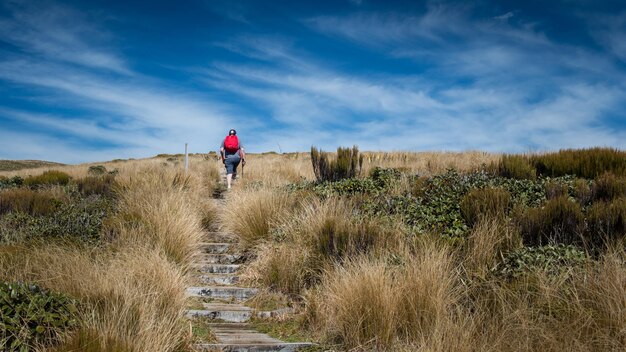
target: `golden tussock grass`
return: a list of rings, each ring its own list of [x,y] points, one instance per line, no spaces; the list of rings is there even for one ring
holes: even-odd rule
[[[433,243],[425,242],[418,246],[416,254],[400,266],[392,266],[383,258],[374,258],[370,256],[363,256],[353,259],[326,272],[320,286],[309,295],[308,315],[314,329],[320,333],[327,342],[338,343],[347,348],[369,350],[374,348],[382,350],[393,350],[402,346],[437,345],[439,334],[451,334],[459,329],[450,329],[458,323],[454,311],[461,299],[462,292],[454,262],[454,255],[445,247],[437,246]]]
[[[466,270],[479,276],[483,276],[499,262],[507,252],[523,245],[519,234],[515,229],[500,218],[491,218],[487,217],[479,221],[472,229],[468,237],[466,249],[464,256],[464,266]]]
[[[128,248],[116,253],[99,253],[87,248],[76,247],[66,244],[49,244],[33,247],[14,247],[1,249],[0,266],[4,273],[4,277],[14,281],[36,282],[53,290],[66,293],[80,300],[80,327],[76,334],[84,334],[87,330],[96,341],[90,342],[99,345],[98,351],[108,351],[111,344],[120,344],[130,346],[129,350],[144,351],[154,350],[171,351],[179,345],[185,331],[181,322],[182,311],[185,301],[184,291],[180,288],[185,287],[183,274],[180,268],[157,251],[149,251],[144,248]]]
[[[232,192],[226,200],[222,207],[218,209],[218,216],[223,229],[239,236],[242,246],[249,247],[269,238],[272,227],[281,218],[289,215],[291,210],[295,205],[290,197],[284,191],[265,189],[249,189],[244,191]]]
[[[107,168],[118,168],[117,183],[117,210],[105,222],[105,232],[109,240],[99,247],[88,247],[64,243],[32,244],[28,246],[0,246],[0,270],[5,280],[35,282],[45,287],[71,295],[80,301],[80,327],[69,336],[66,344],[58,347],[59,351],[81,350],[90,351],[172,351],[180,349],[187,336],[187,328],[184,324],[184,310],[186,302],[184,290],[187,285],[186,269],[202,240],[202,226],[212,225],[214,212],[211,203],[211,195],[219,180],[216,164],[199,158],[186,176],[179,167],[161,158],[117,163],[105,163]],[[75,178],[87,175],[88,165],[60,167]],[[26,170],[27,174],[34,174],[36,170]]]
[[[255,248],[256,258],[245,270],[242,276],[243,281],[256,286],[266,287],[275,291],[291,295],[298,295],[315,279],[316,273],[312,271],[314,265],[311,263],[314,259],[311,252],[308,248],[292,242],[276,243],[270,243],[266,242],[261,244]]]
[[[454,168],[458,171],[465,172],[479,169],[484,165],[489,165],[500,160],[501,156],[500,154],[482,152],[478,151],[454,152],[363,152],[364,160],[362,174],[367,175],[373,167],[396,168],[404,169],[410,172],[428,176],[445,172],[448,168]]]

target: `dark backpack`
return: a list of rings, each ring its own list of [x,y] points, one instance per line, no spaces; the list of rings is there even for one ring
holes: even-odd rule
[[[230,135],[226,137],[224,141],[224,147],[227,152],[234,153],[238,151],[239,149],[239,144],[238,137],[235,135]]]

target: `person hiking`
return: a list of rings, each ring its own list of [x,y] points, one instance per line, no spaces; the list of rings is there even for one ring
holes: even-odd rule
[[[225,137],[221,144],[220,151],[221,158],[226,168],[227,178],[227,187],[230,191],[231,187],[232,179],[236,178],[238,165],[242,162],[242,167],[245,166],[245,154],[243,146],[237,136],[237,133],[235,129],[230,129],[228,136]]]

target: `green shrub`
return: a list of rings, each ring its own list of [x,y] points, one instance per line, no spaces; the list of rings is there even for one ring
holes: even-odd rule
[[[508,253],[501,263],[496,266],[491,272],[497,276],[511,279],[516,278],[532,272],[542,271],[552,275],[559,274],[574,267],[583,265],[588,259],[586,253],[573,245],[549,245],[537,247],[522,247]]]
[[[610,201],[610,200],[624,196],[626,196],[626,177],[618,177],[611,173],[605,173],[595,179],[592,189],[593,199],[598,200]]]
[[[99,176],[90,176],[80,179],[76,181],[78,188],[79,192],[85,196],[97,194],[98,195],[109,196],[113,195],[115,186],[115,176],[110,174],[107,174]]]
[[[580,204],[570,201],[567,197],[563,196],[547,201],[542,208],[530,208],[517,219],[524,244],[530,246],[538,246],[555,243],[570,244],[579,244],[582,240],[581,236],[584,225],[584,220]]]
[[[36,176],[31,176],[27,177],[24,181],[24,185],[31,187],[36,187],[44,185],[67,185],[70,180],[70,176],[66,173],[60,171],[54,170],[49,170],[40,175]]]
[[[90,166],[88,170],[88,174],[91,176],[97,176],[104,175],[107,171],[105,166],[101,165],[97,165],[93,166]]]
[[[4,176],[0,176],[0,189],[18,187],[22,185],[23,183],[23,179],[19,176],[15,176],[11,178],[6,177]]]
[[[380,188],[386,188],[390,186],[394,182],[400,179],[402,173],[400,170],[392,168],[384,168],[376,167],[371,170],[369,178]]]
[[[495,188],[484,188],[480,189],[475,189],[467,193],[462,199],[460,205],[461,212],[468,225],[472,226],[482,219],[487,218],[500,218],[505,216],[511,204],[510,195],[506,190]]]
[[[359,156],[358,146],[354,146],[352,149],[339,147],[337,150],[337,158],[334,160],[329,160],[328,154],[314,147],[311,147],[311,159],[314,173],[318,182],[329,181],[335,181],[343,179],[352,178],[359,174],[363,163],[363,155]]]
[[[616,175],[621,176],[626,176],[626,152],[611,148],[591,148],[589,149],[573,149],[561,150],[555,153],[549,153],[541,155],[534,155],[530,157],[530,161],[537,171],[539,175],[554,177],[568,175],[575,175],[582,178],[593,179],[607,172],[611,172]]]
[[[20,212],[10,213],[0,217],[0,243],[9,243],[27,241],[26,240],[65,237],[69,239],[91,242],[99,241],[103,221],[113,208],[113,204],[109,199],[98,196],[90,196],[60,206],[56,211],[44,216],[35,216]]]
[[[49,215],[58,209],[62,202],[49,193],[17,188],[18,189],[11,189],[0,192],[0,214],[4,214],[10,212],[22,212],[34,215]]]
[[[609,203],[605,202],[598,202],[592,205],[587,214],[587,220],[588,226],[586,239],[588,245],[595,249],[599,249],[615,241],[623,240],[626,235],[626,198],[620,198]]]
[[[76,302],[63,294],[51,292],[43,289],[36,285],[21,283],[0,283],[0,341],[0,351],[31,351],[41,346],[51,345],[59,341],[63,334],[78,324]]]
[[[518,155],[508,155],[504,154],[501,159],[498,166],[498,174],[503,177],[517,179],[525,179],[532,180],[536,179],[536,171],[535,169],[526,156]]]

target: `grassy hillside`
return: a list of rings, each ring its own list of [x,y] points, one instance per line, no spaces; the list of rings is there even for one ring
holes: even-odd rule
[[[516,157],[481,153],[365,153],[356,178],[344,179],[338,176],[359,165],[359,158],[336,162],[337,154],[329,154],[324,162],[318,154],[315,176],[309,155],[269,155],[249,157],[245,179],[230,193],[219,216],[226,230],[239,234],[251,257],[246,273],[248,282],[268,289],[268,299],[290,300],[292,306],[299,307],[302,314],[288,321],[277,321],[271,330],[280,336],[293,331],[306,334],[333,350],[430,351],[626,351],[626,178],[616,165],[626,165],[626,153],[613,150],[594,149]],[[349,158],[355,154],[344,150],[341,154]],[[570,174],[578,170],[586,171],[580,175]]]
[[[218,210],[211,197],[220,189],[218,168],[224,167],[213,156],[193,155],[186,175],[180,158],[168,155],[142,160],[117,161],[96,165],[62,166],[0,173],[0,270],[5,281],[34,283],[59,295],[59,311],[68,304],[64,297],[77,301],[78,312],[68,314],[49,339],[36,340],[54,351],[86,350],[95,351],[187,351],[189,338],[183,315],[190,263],[206,226],[215,226],[239,236],[246,255],[244,283],[263,288],[250,305],[295,307],[297,315],[256,323],[282,339],[307,337],[333,351],[626,351],[626,177],[623,172],[626,156],[622,151],[593,149],[540,155],[504,155],[479,152],[451,153],[363,153],[362,162],[353,152],[341,154],[356,159],[336,162],[337,154],[316,155],[316,173],[309,153],[248,155],[245,170]],[[347,167],[355,178],[341,179]]]
[[[53,162],[34,160],[0,160],[0,171],[12,171],[24,169],[30,169],[42,167],[49,167],[62,166],[63,164]]]
[[[48,167],[23,171],[3,172],[0,176],[0,264],[1,280],[9,285],[0,285],[2,311],[10,314],[0,314],[0,351],[39,350],[62,351],[185,351],[188,336],[183,313],[186,303],[184,291],[188,281],[188,266],[203,233],[203,225],[209,225],[212,216],[210,199],[218,177],[216,162],[206,163],[203,158],[192,158],[193,174],[184,175],[179,165],[164,158],[118,161],[95,165],[58,166],[49,172]]]

